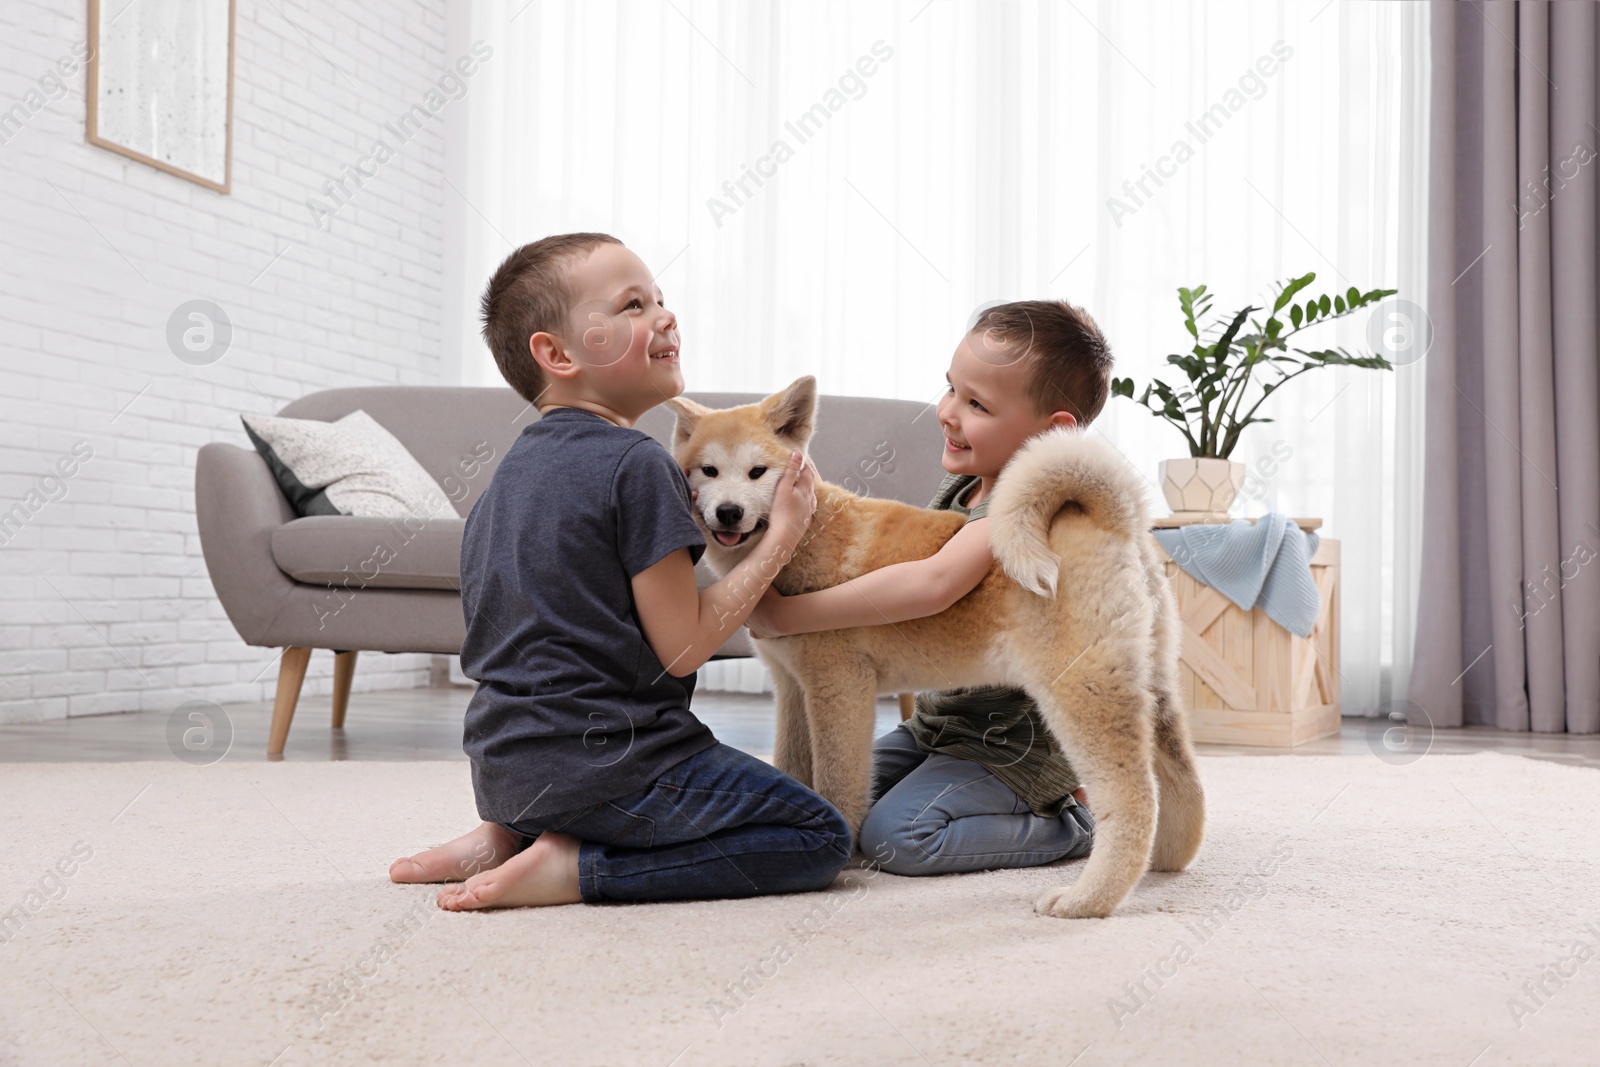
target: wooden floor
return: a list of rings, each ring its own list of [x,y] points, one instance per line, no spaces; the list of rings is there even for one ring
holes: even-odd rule
[[[462,687],[352,693],[345,728],[332,731],[328,696],[302,697],[284,753],[284,759],[393,761],[465,759],[461,747],[462,717],[472,690]],[[189,722],[182,708],[177,712],[148,712],[91,716],[29,724],[0,726],[0,763],[39,762],[114,762],[175,759],[175,746]],[[1487,726],[1435,730],[1425,751],[1432,754],[1467,753],[1490,750],[1600,769],[1600,735],[1508,733]],[[695,695],[692,708],[721,741],[765,758],[773,747],[773,716],[770,696],[705,692]],[[1336,755],[1372,758],[1383,749],[1377,722],[1346,718],[1340,734],[1288,750],[1222,745],[1198,745],[1201,754],[1282,755]],[[215,728],[219,745],[226,729],[233,734],[222,759],[265,761],[271,702],[223,705]],[[887,698],[878,703],[877,734],[887,730],[900,720],[896,703]]]

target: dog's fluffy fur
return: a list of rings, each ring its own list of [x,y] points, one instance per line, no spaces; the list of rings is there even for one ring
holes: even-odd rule
[[[1178,619],[1175,602],[1152,547],[1143,486],[1116,451],[1078,431],[1057,429],[1033,438],[1009,461],[992,494],[989,537],[996,563],[978,586],[943,613],[895,624],[785,636],[754,642],[773,675],[777,698],[776,765],[831,800],[858,834],[869,802],[875,699],[880,694],[991,684],[1017,686],[1027,690],[1089,791],[1097,822],[1095,846],[1077,883],[1045,892],[1036,910],[1058,917],[1106,916],[1147,870],[1181,871],[1197,854],[1203,831],[1203,794],[1177,690]],[[815,380],[807,376],[759,404],[714,411],[680,398],[668,402],[677,415],[673,452],[697,493],[696,518],[708,534],[707,559],[714,570],[725,575],[763,534],[778,479],[792,450],[805,451],[815,427]],[[931,556],[963,525],[964,516],[856,494],[818,480],[818,506],[809,532],[772,584],[786,596],[829,587],[886,565]]]

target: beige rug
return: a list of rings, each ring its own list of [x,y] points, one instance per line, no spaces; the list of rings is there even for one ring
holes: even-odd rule
[[[1043,887],[1076,878],[1076,864],[922,880],[848,869],[829,892],[746,900],[447,915],[431,906],[432,889],[389,885],[384,871],[391,858],[456,834],[475,822],[466,763],[61,764],[0,766],[0,907],[12,918],[0,939],[0,1062],[23,1064],[448,1064],[1041,1064],[1581,1064],[1600,1056],[1600,773],[1506,755],[1431,756],[1401,767],[1368,756],[1202,759],[1212,812],[1208,842],[1190,873],[1148,877],[1111,920],[1065,921],[1036,917],[1031,904]]]

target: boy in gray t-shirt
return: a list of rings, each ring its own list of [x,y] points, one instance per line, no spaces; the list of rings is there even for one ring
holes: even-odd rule
[[[696,671],[744,620],[808,527],[815,505],[812,470],[796,451],[785,471],[766,474],[776,484],[768,530],[750,555],[718,584],[698,593],[693,568],[704,547],[683,473],[660,444],[632,426],[651,407],[682,392],[677,324],[641,260],[607,234],[551,236],[513,252],[492,277],[482,301],[485,337],[507,382],[542,412],[510,448],[466,522],[462,548],[463,670],[480,682],[466,713],[464,735],[481,825],[458,839],[390,865],[395,882],[446,882],[437,903],[450,910],[588,902],[711,898],[815,890],[829,886],[852,852],[846,820],[823,797],[764,762],[720,743],[688,708]]]

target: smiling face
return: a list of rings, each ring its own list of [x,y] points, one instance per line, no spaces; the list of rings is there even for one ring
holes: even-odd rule
[[[970,333],[956,346],[947,375],[948,389],[938,404],[938,416],[946,438],[941,463],[948,473],[994,479],[1016,451],[1030,437],[1055,425],[1074,425],[1073,417],[1064,411],[1040,415],[1026,393],[1028,364],[985,341],[980,334]]]
[[[676,316],[664,306],[664,298],[643,261],[624,245],[600,244],[572,267],[567,280],[575,301],[562,337],[535,333],[529,343],[545,371],[549,395],[544,402],[552,404],[600,405],[632,421],[652,407],[682,392],[684,384],[679,363],[679,334]]]

